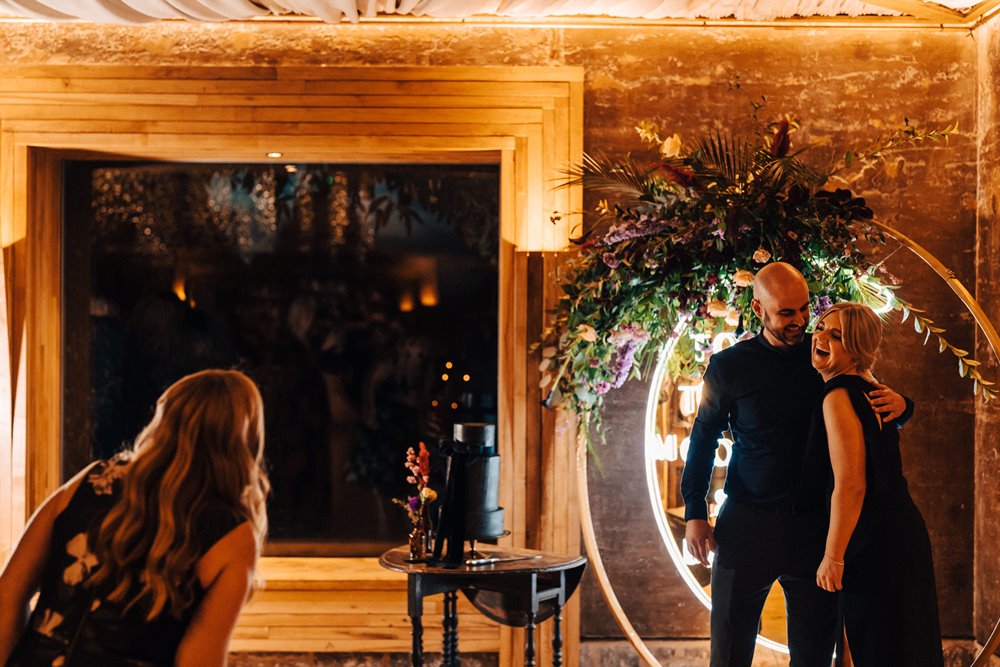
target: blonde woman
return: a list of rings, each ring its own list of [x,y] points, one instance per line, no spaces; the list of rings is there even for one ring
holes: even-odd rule
[[[897,427],[891,423],[882,423],[869,404],[867,394],[875,388],[871,371],[881,340],[881,321],[866,305],[842,302],[825,311],[817,322],[812,339],[812,363],[825,381],[822,406],[814,422],[809,463],[819,473],[824,467],[829,481],[829,522],[825,552],[816,572],[816,585],[828,591],[841,591],[841,613],[848,646],[837,653],[849,655],[857,667],[941,667],[943,658],[930,543],[924,520],[910,496],[902,470]]]
[[[0,577],[0,662],[13,667],[225,665],[228,642],[239,612],[249,594],[266,529],[265,500],[269,486],[262,465],[264,441],[263,407],[258,389],[250,379],[238,371],[208,370],[186,376],[168,388],[158,400],[154,417],[137,438],[132,452],[94,463],[54,493],[36,512]],[[37,591],[40,595],[29,619],[27,611],[29,600]]]

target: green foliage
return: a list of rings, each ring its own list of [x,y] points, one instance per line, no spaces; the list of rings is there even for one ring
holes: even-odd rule
[[[790,134],[798,128],[797,120],[786,116],[746,137],[714,132],[683,146],[677,134],[668,138],[651,122],[643,121],[636,129],[649,148],[659,151],[658,160],[586,156],[567,178],[611,199],[601,201],[592,220],[575,242],[579,250],[567,265],[562,295],[543,340],[542,386],[548,393],[547,404],[565,403],[589,425],[599,425],[603,395],[651,365],[654,357],[671,338],[678,338],[667,364],[672,377],[697,377],[703,372],[712,335],[754,321],[751,306],[753,274],[766,263],[779,260],[798,266],[811,287],[817,313],[835,301],[860,300],[883,312],[893,308],[914,315],[917,331],[938,336],[941,350],[949,349],[959,357],[960,373],[974,380],[976,392],[990,399],[997,391],[978,375],[977,364],[941,338],[942,331],[911,306],[893,297],[896,286],[884,283],[869,250],[886,242],[884,234],[872,223],[874,213],[848,189],[823,189],[831,175],[849,166],[876,161],[895,148],[945,139],[957,129],[923,130],[907,124],[862,147],[849,150],[836,163],[820,169],[806,163],[791,148]]]

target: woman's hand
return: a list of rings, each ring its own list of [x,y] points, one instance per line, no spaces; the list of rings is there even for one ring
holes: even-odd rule
[[[823,589],[829,592],[835,592],[842,589],[842,583],[844,568],[844,561],[837,561],[832,559],[828,556],[824,555],[817,571],[816,580],[818,586]]]

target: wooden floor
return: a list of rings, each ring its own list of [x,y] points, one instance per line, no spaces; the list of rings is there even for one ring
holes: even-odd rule
[[[407,612],[406,576],[382,569],[374,558],[308,559],[314,561],[305,567],[303,559],[268,558],[261,561],[265,587],[256,592],[241,614],[231,646],[233,652],[266,652],[275,651],[359,653],[408,653],[411,647],[410,622]],[[458,607],[461,647],[464,652],[498,652],[500,644],[499,626],[475,610],[463,596],[459,596]],[[440,652],[441,645],[442,596],[430,596],[424,602],[424,649],[429,652]]]

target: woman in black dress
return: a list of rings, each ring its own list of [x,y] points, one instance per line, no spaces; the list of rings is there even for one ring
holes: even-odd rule
[[[830,520],[824,557],[817,570],[817,585],[828,591],[841,590],[841,608],[847,643],[844,650],[858,667],[940,667],[943,659],[930,541],[922,516],[910,496],[902,470],[898,431],[893,423],[882,424],[868,402],[867,393],[875,388],[871,370],[881,339],[881,321],[866,305],[844,302],[828,309],[818,320],[812,339],[812,362],[825,381],[822,408],[817,414],[810,445],[813,455],[821,458],[830,480],[829,503]]]
[[[89,466],[46,500],[34,515],[0,578],[0,662],[12,667],[71,667],[224,666],[228,641],[242,605],[247,599],[267,525],[265,503],[269,483],[261,467],[264,446],[263,409],[260,394],[251,379],[236,371],[209,370],[187,376],[169,387],[158,400],[154,417],[136,439],[134,451]],[[40,595],[29,619],[27,613],[29,600],[37,591]]]

